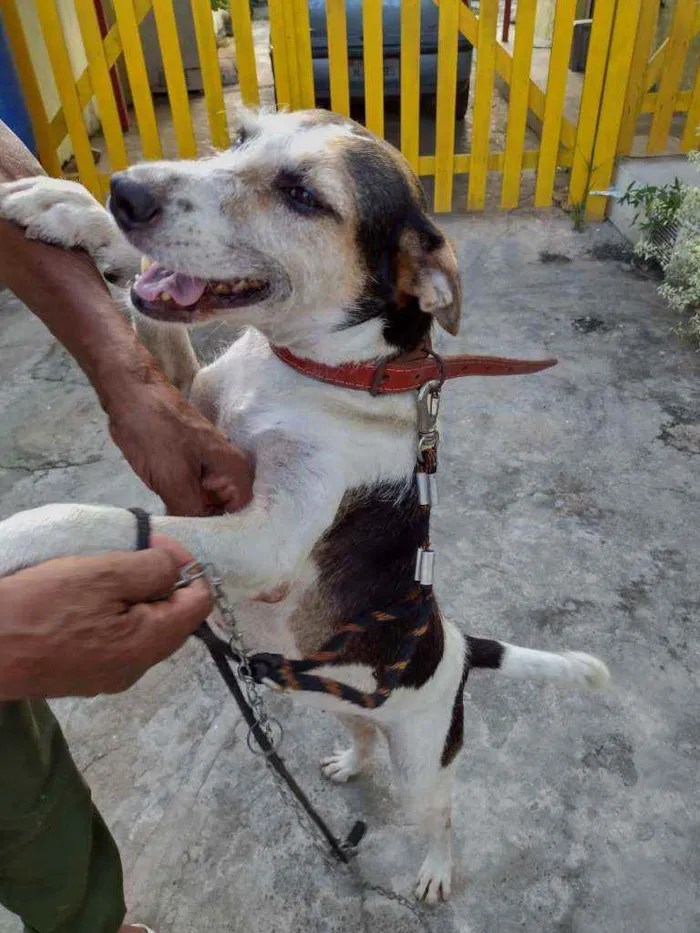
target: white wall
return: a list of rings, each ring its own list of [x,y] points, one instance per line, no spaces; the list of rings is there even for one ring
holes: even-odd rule
[[[61,105],[35,7],[34,0],[18,0],[18,9],[27,43],[48,118],[50,121],[59,110]],[[63,33],[74,74],[77,78],[87,66],[87,62],[73,0],[57,0],[57,7],[63,29]],[[99,118],[94,102],[90,102],[85,108],[84,115],[88,132],[92,133],[99,129]],[[62,163],[68,160],[73,152],[71,141],[67,138],[61,145],[58,151]]]

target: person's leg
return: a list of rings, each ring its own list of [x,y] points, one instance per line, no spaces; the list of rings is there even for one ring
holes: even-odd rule
[[[27,929],[36,933],[118,933],[125,914],[121,863],[116,845],[91,799],[90,792],[75,766],[59,726],[46,703],[41,700],[0,704],[0,903],[21,917]]]

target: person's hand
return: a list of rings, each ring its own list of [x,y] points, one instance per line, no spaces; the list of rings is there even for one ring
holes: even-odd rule
[[[179,568],[193,559],[177,542],[156,535],[152,549],[134,552],[116,552],[96,557],[68,558],[49,561],[0,580],[0,701],[37,697],[86,696],[123,691],[133,684],[150,668],[177,650],[212,609],[208,585],[200,579],[157,602],[148,601],[166,595],[178,579]]]
[[[140,384],[135,392],[125,392],[117,407],[111,405],[108,410],[111,435],[136,473],[164,502],[169,513],[175,515],[210,515],[239,510],[252,498],[252,474],[248,459],[184,399],[177,390],[165,383]]]

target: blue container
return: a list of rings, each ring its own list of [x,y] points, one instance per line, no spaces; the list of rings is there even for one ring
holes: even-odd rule
[[[31,124],[19,82],[13,58],[0,14],[0,120],[7,124],[32,152],[36,154],[35,142]]]

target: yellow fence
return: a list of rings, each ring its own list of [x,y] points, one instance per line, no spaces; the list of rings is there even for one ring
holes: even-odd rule
[[[524,201],[541,208],[551,204],[556,190],[594,219],[604,216],[607,198],[597,193],[609,188],[616,161],[644,141],[647,154],[664,153],[673,129],[683,152],[696,145],[696,128],[700,122],[700,82],[695,65],[688,83],[689,56],[697,56],[695,37],[700,31],[700,0],[676,0],[668,36],[657,43],[660,0],[600,0],[596,1],[587,63],[577,99],[567,91],[576,1],[557,0],[550,52],[539,77],[532,77],[537,0],[519,0],[513,48],[498,42],[499,0],[483,0],[472,10],[465,0],[432,0],[439,8],[437,91],[434,117],[420,113],[421,0],[400,0],[400,110],[390,118],[398,127],[396,142],[421,176],[431,179],[435,211],[480,210],[495,193],[503,209],[515,208]],[[239,84],[235,96],[223,87],[210,0],[190,0],[206,110],[206,133],[194,124],[173,0],[105,0],[108,29],[98,18],[95,0],[3,0],[2,12],[33,124],[41,161],[51,174],[61,175],[58,148],[69,136],[79,179],[99,198],[106,194],[109,174],[137,158],[193,157],[213,147],[226,148],[237,102],[256,107],[261,101],[260,64],[268,50],[255,41],[249,0],[229,0]],[[315,92],[308,0],[268,0],[276,106],[294,109],[315,106]],[[383,0],[362,0],[364,119],[370,131],[387,134],[389,119],[385,114]],[[325,0],[331,109],[349,116],[351,107],[346,0]],[[58,112],[47,115],[21,15],[22,2],[34,3],[61,105]],[[167,111],[151,94],[142,38],[142,23],[152,15],[159,42],[168,101]],[[459,39],[460,33],[474,48],[470,115],[466,124],[455,120]],[[76,77],[59,8],[67,2],[74,3],[87,65]],[[110,171],[97,166],[84,120],[85,106],[92,101],[97,105]],[[139,139],[136,155],[132,133],[125,137],[115,89],[114,66],[120,67]],[[501,101],[504,145],[494,149],[494,98],[497,81],[508,103]],[[174,151],[163,152],[164,121],[174,139]],[[525,176],[530,180],[527,197],[523,196]],[[427,134],[430,151],[421,151]],[[679,138],[677,120],[685,121]]]

